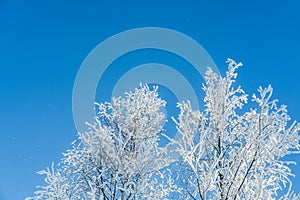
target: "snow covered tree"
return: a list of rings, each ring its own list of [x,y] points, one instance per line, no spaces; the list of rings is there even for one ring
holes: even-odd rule
[[[126,93],[126,98],[113,98],[111,103],[97,104],[97,109],[98,114],[93,123],[89,124],[90,129],[84,133],[79,133],[78,140],[72,143],[73,147],[65,153],[58,169],[50,169],[44,170],[38,173],[46,175],[45,181],[47,185],[39,187],[34,196],[26,199],[37,200],[41,199],[56,200],[90,199],[94,200],[98,199],[105,200],[119,199],[123,200],[138,199],[167,199],[170,192],[175,189],[170,172],[166,167],[170,164],[170,159],[166,153],[166,149],[158,147],[159,135],[163,130],[163,125],[166,120],[161,108],[165,106],[166,102],[158,97],[157,86],[151,91],[147,85],[141,86],[133,92]]]
[[[257,200],[276,199],[300,199],[300,195],[296,195],[291,192],[291,182],[289,177],[293,175],[289,166],[292,162],[282,159],[285,155],[300,153],[299,134],[300,127],[299,123],[291,122],[285,105],[277,106],[277,100],[271,100],[272,90],[271,86],[258,89],[259,96],[252,95],[253,106],[250,110],[244,107],[247,102],[247,96],[240,86],[235,88],[233,84],[237,76],[236,69],[243,65],[228,59],[228,70],[225,77],[219,76],[209,68],[206,72],[204,88],[205,94],[205,108],[203,112],[191,108],[190,101],[179,103],[180,113],[175,121],[180,136],[178,140],[171,139],[171,144],[176,146],[174,151],[181,156],[175,169],[178,173],[179,186],[183,189],[183,199],[217,199],[221,200],[236,199],[253,199]],[[288,193],[280,198],[278,192],[284,188],[288,188]]]
[[[126,98],[113,98],[111,103],[96,104],[97,116],[92,123],[88,124],[90,128],[87,132],[78,134],[78,140],[72,143],[72,148],[65,153],[57,168],[51,167],[38,173],[46,176],[45,181],[47,185],[38,187],[34,197],[27,198],[27,200],[38,200],[45,199],[52,200],[99,199],[103,200],[164,199],[237,200],[245,199],[266,200],[272,199],[289,200],[300,200],[300,194],[293,193],[290,177],[294,175],[288,165],[296,163],[287,160],[285,156],[292,154],[300,153],[299,134],[300,124],[296,122],[291,122],[285,105],[278,106],[278,101],[270,99],[274,90],[270,87],[258,89],[258,96],[252,95],[252,103],[248,103],[248,96],[241,88],[233,86],[237,76],[236,70],[242,65],[228,58],[228,70],[224,78],[218,75],[209,68],[206,72],[204,88],[205,96],[204,100],[205,106],[204,112],[193,110],[189,101],[178,103],[180,114],[174,121],[177,127],[179,138],[169,138],[170,142],[169,146],[162,148],[158,146],[159,134],[163,132],[163,126],[166,119],[161,109],[165,106],[166,102],[158,97],[157,86],[151,91],[147,85],[142,85],[133,92],[126,93]],[[287,193],[283,196],[278,193],[286,188]],[[175,162],[173,153],[180,156]]]

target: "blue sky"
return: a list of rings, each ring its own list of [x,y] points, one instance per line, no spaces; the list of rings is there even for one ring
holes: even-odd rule
[[[42,178],[34,173],[50,165],[52,161],[58,162],[61,157],[61,153],[70,147],[70,143],[77,137],[72,115],[72,90],[76,74],[82,62],[89,52],[98,44],[109,37],[122,31],[138,27],[153,26],[174,29],[192,37],[204,47],[216,63],[221,73],[225,73],[226,67],[225,60],[230,57],[245,64],[239,71],[239,82],[248,93],[254,93],[260,85],[267,86],[270,82],[274,88],[274,97],[279,99],[281,103],[288,105],[289,114],[293,119],[300,120],[300,82],[299,75],[300,17],[299,8],[300,4],[295,1],[251,1],[247,2],[237,1],[198,1],[194,0],[178,1],[89,1],[34,1],[0,0],[0,118],[1,122],[0,149],[0,199],[8,200],[15,199],[23,199],[34,191],[35,186],[42,183]],[[293,157],[299,165],[293,168],[296,175],[294,190],[300,192],[300,156]],[[131,59],[139,59],[143,63],[143,56],[137,57]],[[104,77],[108,82],[110,77]]]

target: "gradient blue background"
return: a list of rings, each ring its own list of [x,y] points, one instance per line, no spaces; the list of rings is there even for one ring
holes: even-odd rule
[[[85,57],[97,44],[111,36],[125,30],[138,27],[153,26],[170,28],[184,33],[198,41],[209,52],[222,74],[226,69],[225,60],[230,57],[245,64],[239,71],[239,82],[248,93],[254,93],[259,85],[267,86],[270,82],[275,89],[274,96],[279,99],[280,103],[287,104],[290,116],[294,119],[300,120],[300,81],[299,77],[300,67],[299,61],[300,31],[300,4],[295,1],[253,1],[249,2],[235,1],[198,1],[194,0],[176,1],[98,1],[94,0],[86,1],[37,1],[30,0],[24,1],[0,0],[0,125],[0,200],[18,200],[32,194],[35,186],[42,183],[43,178],[34,173],[51,165],[52,160],[57,163],[61,157],[61,153],[70,147],[70,143],[76,138],[76,130],[73,122],[71,102],[73,85],[77,71]],[[296,177],[293,188],[300,193],[300,155],[291,157],[299,162],[298,166],[293,167]],[[132,57],[133,61],[138,59],[143,64],[143,56]],[[104,80],[109,84],[109,72]]]

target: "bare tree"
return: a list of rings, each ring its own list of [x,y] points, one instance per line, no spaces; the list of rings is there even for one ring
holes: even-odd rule
[[[175,139],[170,139],[169,148],[160,148],[158,144],[159,138],[158,134],[163,132],[163,125],[166,120],[161,108],[167,103],[158,97],[157,86],[151,91],[148,86],[141,86],[134,91],[127,93],[125,98],[113,98],[112,103],[97,104],[98,117],[89,125],[90,129],[84,133],[79,133],[77,141],[73,142],[72,148],[65,153],[57,169],[52,168],[38,172],[45,175],[46,186],[40,186],[33,197],[26,199],[31,200],[47,199],[51,200],[98,199],[108,200],[117,199],[125,200],[138,199],[198,199],[205,200],[209,199],[230,200],[252,199],[259,200],[271,199],[292,200],[300,200],[300,194],[294,194],[291,189],[292,183],[290,179],[293,175],[288,165],[296,163],[282,158],[287,155],[300,153],[299,134],[300,124],[296,122],[291,122],[285,105],[277,106],[277,100],[271,100],[273,90],[271,86],[258,89],[259,96],[252,95],[252,108],[244,107],[248,102],[248,96],[238,85],[235,89],[234,85],[237,75],[236,71],[242,64],[229,59],[228,70],[225,77],[219,76],[209,68],[206,73],[205,82],[203,88],[206,94],[204,100],[206,106],[204,111],[193,110],[189,101],[178,103],[180,111],[178,119],[174,119],[177,127],[179,137]],[[180,157],[175,161],[170,157],[170,149]],[[286,188],[287,193],[280,197],[278,192]]]
[[[167,103],[158,97],[157,86],[151,91],[148,86],[141,86],[133,92],[127,93],[125,98],[113,98],[112,103],[97,104],[98,116],[93,123],[89,124],[90,128],[86,133],[80,133],[78,140],[73,143],[73,148],[66,152],[57,170],[51,169],[44,170],[38,173],[46,175],[45,181],[48,185],[42,186],[35,192],[36,196],[27,199],[31,199],[35,200],[42,199],[57,200],[90,199],[94,200],[99,199],[107,200],[118,199],[124,200],[135,199],[166,199],[171,191],[175,190],[170,172],[165,168],[170,162],[165,149],[158,147],[159,135],[163,130],[163,125],[166,119],[164,113],[160,110]]]
[[[181,181],[179,185],[183,190],[183,199],[218,199],[222,200],[235,199],[253,199],[257,200],[274,199],[300,199],[300,195],[296,195],[291,192],[291,182],[289,177],[293,175],[289,166],[292,162],[282,160],[285,155],[300,153],[299,137],[298,133],[300,128],[299,123],[289,122],[290,118],[285,105],[277,106],[277,100],[271,100],[272,90],[271,86],[257,89],[260,96],[252,95],[253,107],[246,110],[244,106],[247,102],[247,96],[240,86],[234,88],[233,84],[237,76],[236,69],[242,65],[228,58],[228,70],[225,77],[219,76],[209,68],[206,72],[205,83],[203,87],[205,94],[205,108],[203,112],[191,108],[190,102],[179,103],[180,113],[176,122],[180,140],[171,139],[171,144],[177,146],[175,152],[181,156],[177,164],[178,177]],[[280,198],[277,192],[287,187],[288,193]]]

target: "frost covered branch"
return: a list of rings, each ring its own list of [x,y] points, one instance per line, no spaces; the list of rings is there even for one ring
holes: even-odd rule
[[[299,133],[300,123],[291,121],[285,105],[278,105],[278,101],[272,99],[273,90],[271,86],[264,88],[260,87],[257,94],[252,96],[251,101],[247,102],[249,97],[240,86],[235,86],[237,75],[236,70],[243,65],[228,58],[228,70],[224,77],[218,76],[210,67],[206,72],[203,88],[205,95],[204,102],[206,107],[203,111],[193,110],[190,101],[178,103],[180,112],[175,122],[179,135],[179,139],[170,138],[169,149],[158,147],[159,134],[163,132],[163,126],[166,119],[161,109],[165,106],[166,102],[158,97],[157,86],[150,90],[147,85],[142,85],[133,92],[126,93],[126,98],[113,98],[111,103],[96,104],[98,114],[92,123],[88,124],[90,128],[87,132],[78,134],[78,140],[72,143],[72,148],[66,152],[57,169],[52,165],[51,169],[40,171],[39,174],[45,175],[46,186],[39,186],[34,197],[26,199],[33,200],[48,199],[52,200],[99,199],[104,200],[119,199],[123,200],[140,199],[166,199],[239,200],[243,199],[268,200],[276,199],[285,200],[300,200],[300,195],[293,192],[290,178],[293,174],[289,166],[296,163],[285,159],[287,155],[300,153]],[[168,153],[174,153],[180,156],[175,160]],[[280,197],[279,192],[283,190],[288,192]],[[251,109],[245,108],[246,103]]]
[[[90,128],[86,133],[79,133],[78,141],[73,143],[73,148],[65,152],[60,167],[56,172],[54,169],[40,172],[40,174],[46,175],[46,186],[35,192],[36,196],[28,199],[56,199],[90,199],[94,200],[99,199],[128,199],[165,199],[175,187],[170,172],[166,167],[170,164],[170,160],[166,154],[166,149],[157,147],[159,139],[158,134],[163,131],[163,126],[165,117],[161,109],[167,103],[158,97],[157,86],[151,91],[147,85],[141,86],[133,92],[127,93],[125,98],[118,97],[113,99],[111,103],[97,104],[98,115],[95,119],[93,123],[88,124]]]
[[[293,175],[289,167],[293,162],[285,161],[281,158],[290,154],[300,153],[299,134],[300,126],[298,122],[289,123],[290,118],[287,113],[286,106],[277,106],[277,100],[271,100],[273,90],[270,86],[266,88],[259,87],[259,96],[253,95],[254,106],[249,110],[245,110],[243,105],[248,103],[248,96],[239,85],[236,89],[233,85],[237,76],[236,70],[243,65],[228,58],[228,70],[225,77],[219,76],[209,68],[206,72],[205,83],[203,87],[206,94],[204,100],[206,108],[203,112],[192,110],[190,102],[184,102],[178,103],[180,113],[177,120],[175,120],[180,138],[179,140],[172,140],[173,145],[177,144],[176,152],[181,155],[179,161],[179,178],[182,182],[181,186],[186,192],[183,198],[196,199],[279,199],[277,192],[291,184],[289,177]],[[281,199],[299,199],[299,195],[291,194],[286,195]]]

